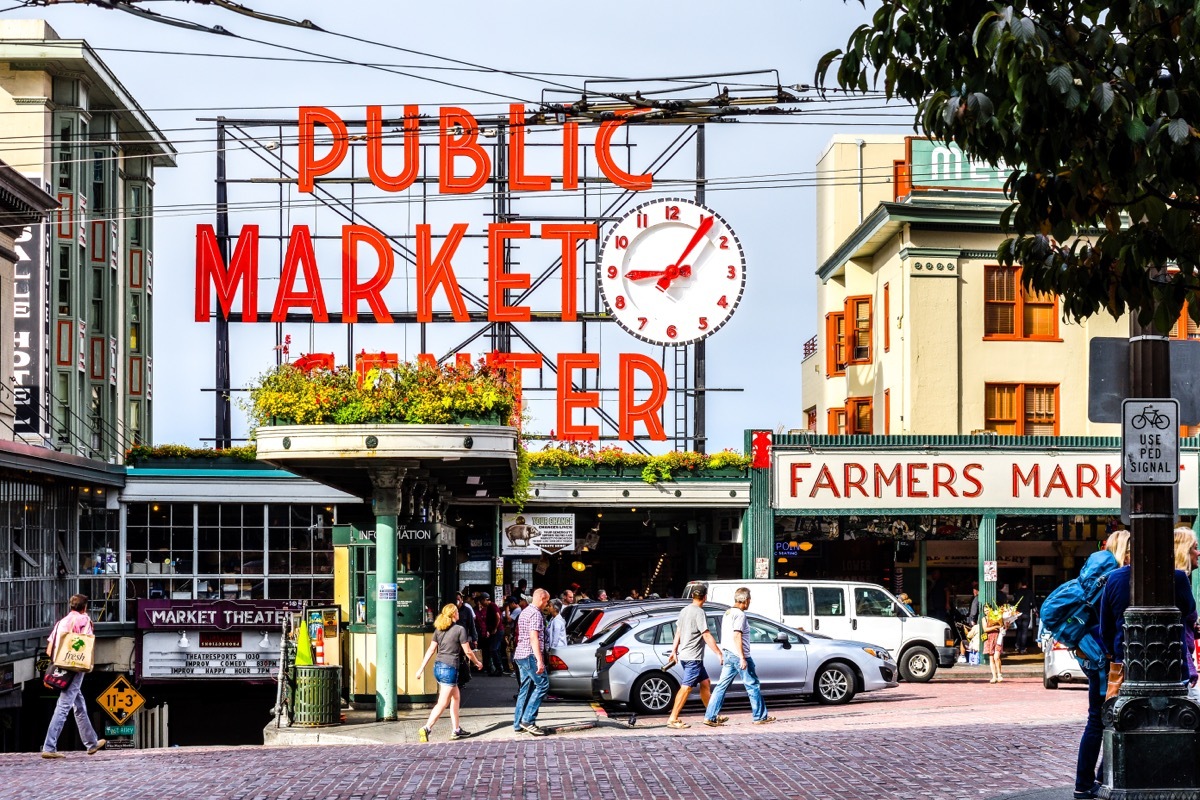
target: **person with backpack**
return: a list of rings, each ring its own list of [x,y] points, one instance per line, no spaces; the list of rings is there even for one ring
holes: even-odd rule
[[[1085,800],[1098,796],[1100,767],[1096,766],[1100,756],[1103,732],[1101,711],[1105,698],[1107,663],[1100,643],[1099,618],[1100,599],[1109,577],[1117,568],[1128,561],[1129,531],[1115,531],[1106,539],[1105,548],[1089,556],[1077,579],[1065,583],[1053,591],[1042,604],[1040,615],[1042,628],[1061,643],[1078,648],[1077,658],[1088,679],[1088,712],[1078,751],[1073,798]]]

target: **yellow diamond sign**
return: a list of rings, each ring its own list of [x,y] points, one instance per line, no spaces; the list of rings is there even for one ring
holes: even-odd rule
[[[99,705],[118,723],[124,723],[131,718],[137,710],[141,708],[146,700],[133,686],[125,675],[120,675],[98,698]]]

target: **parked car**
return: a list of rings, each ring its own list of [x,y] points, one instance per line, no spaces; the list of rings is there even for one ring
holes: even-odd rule
[[[690,603],[690,599],[669,598],[667,599],[631,601],[616,601],[600,604],[589,604],[573,616],[567,627],[567,638],[570,643],[584,642],[617,621],[636,614],[655,611],[673,611],[677,612]],[[722,605],[722,609],[728,606]]]
[[[1060,683],[1087,683],[1088,679],[1072,651],[1048,635],[1044,635],[1041,639],[1042,649],[1045,657],[1044,666],[1044,688],[1049,689],[1057,689]]]
[[[757,613],[788,626],[841,639],[856,639],[876,644],[896,655],[901,677],[908,682],[926,682],[932,679],[938,668],[951,668],[957,663],[958,650],[953,632],[945,621],[913,614],[882,586],[858,581],[789,579],[785,580],[729,580],[693,581],[683,590],[686,597],[695,583],[702,583],[708,586],[708,600],[731,604],[737,587],[745,586],[751,590],[751,609]]]
[[[595,618],[596,630],[582,642],[569,644],[565,647],[551,648],[547,651],[547,669],[550,681],[550,692],[558,696],[591,698],[593,694],[593,679],[596,667],[596,651],[603,639],[623,621],[653,614],[676,612],[675,605],[682,607],[681,601],[664,603],[652,602],[649,609],[638,603],[622,603],[612,604],[620,607],[611,609],[611,613]],[[721,604],[706,604],[705,608],[723,611],[728,607]]]
[[[821,704],[847,704],[857,693],[897,686],[897,666],[888,650],[862,642],[837,640],[791,628],[749,612],[750,648],[764,696],[787,697],[811,696]],[[675,632],[676,614],[656,614],[626,619],[599,642],[595,660],[595,694],[603,701],[626,703],[641,714],[660,714],[669,710],[683,672],[678,664],[666,667]],[[704,657],[706,670],[715,682],[722,669],[716,656],[707,648]],[[706,603],[708,627],[719,638],[723,610],[710,610]],[[744,695],[744,688],[739,680],[730,687],[730,696]]]

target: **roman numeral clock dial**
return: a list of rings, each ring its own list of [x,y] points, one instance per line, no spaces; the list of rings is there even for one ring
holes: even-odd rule
[[[678,346],[696,342],[719,330],[731,317],[741,299],[745,285],[745,257],[739,240],[721,215],[698,203],[681,199],[658,199],[642,204],[625,215],[610,231],[600,251],[600,292],[611,315],[628,333],[649,343]]]

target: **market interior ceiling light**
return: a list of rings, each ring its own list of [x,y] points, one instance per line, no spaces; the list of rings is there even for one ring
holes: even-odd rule
[[[571,566],[575,571],[582,572],[586,570],[587,566],[584,562],[577,560],[571,562]]]
[[[806,541],[804,542],[800,542],[798,546],[799,550],[806,552],[812,549],[814,545],[810,542]]]

